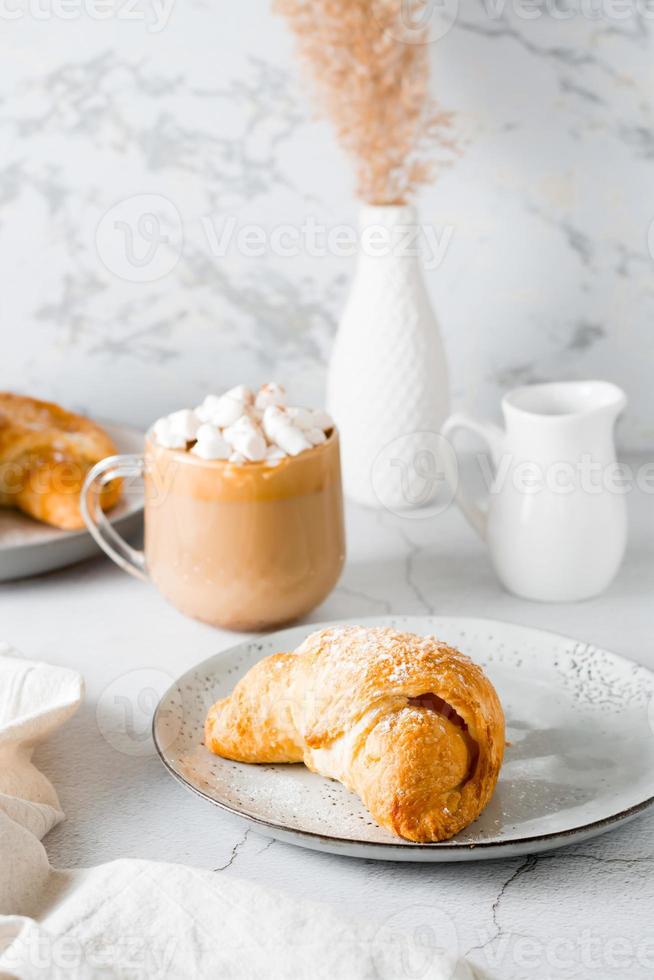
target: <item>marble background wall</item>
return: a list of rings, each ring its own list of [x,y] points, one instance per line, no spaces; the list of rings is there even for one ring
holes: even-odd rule
[[[268,230],[311,220],[329,226],[356,222],[351,169],[336,146],[328,123],[315,119],[284,22],[272,16],[266,0],[219,4],[203,0],[3,0],[0,4],[0,255],[2,259],[0,386],[40,394],[105,417],[145,424],[154,416],[239,380],[288,379],[297,397],[320,402],[327,353],[353,268],[351,258],[327,254],[243,254],[237,232],[250,223]],[[654,443],[654,264],[647,241],[654,212],[654,6],[645,0],[465,1],[457,11],[452,0],[441,10],[441,24],[457,12],[451,29],[430,44],[434,88],[444,106],[454,111],[462,155],[418,201],[423,219],[453,232],[442,265],[426,273],[449,355],[455,403],[478,412],[495,412],[500,392],[520,382],[555,377],[604,376],[626,387],[631,405],[620,431],[623,447],[644,449]],[[123,253],[109,232],[123,228]],[[155,210],[161,223],[153,232],[146,215]]]

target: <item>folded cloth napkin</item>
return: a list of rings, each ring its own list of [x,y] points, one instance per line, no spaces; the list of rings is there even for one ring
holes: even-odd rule
[[[475,980],[480,974],[439,947],[437,938],[407,936],[342,921],[327,907],[297,902],[247,882],[180,865],[134,860],[118,860],[86,870],[66,871],[52,869],[40,839],[64,817],[54,788],[32,762],[33,749],[76,711],[83,695],[83,681],[76,672],[24,659],[5,644],[0,644],[0,978],[17,977],[21,980],[89,980],[114,977],[135,980],[159,978],[315,978],[397,978],[405,976],[413,954],[420,959],[424,980]]]

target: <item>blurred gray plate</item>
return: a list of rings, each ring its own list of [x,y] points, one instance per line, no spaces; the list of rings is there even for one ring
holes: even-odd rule
[[[0,582],[18,579],[44,573],[102,553],[87,531],[62,531],[34,520],[13,509],[0,508]],[[123,537],[133,537],[142,527],[143,496],[137,488],[130,486],[109,516],[112,523]],[[113,440],[119,453],[139,453],[143,451],[144,437],[142,432],[130,427],[102,422],[103,427]]]
[[[197,794],[244,819],[261,833],[309,848],[356,857],[392,860],[439,862],[502,858],[548,850],[599,835],[631,819],[654,802],[654,673],[613,653],[574,640],[536,629],[483,619],[398,616],[359,620],[362,625],[391,625],[423,635],[434,634],[465,652],[484,667],[497,689],[506,713],[508,748],[495,796],[480,818],[449,842],[419,845],[400,839],[376,825],[359,799],[340,784],[312,773],[300,765],[244,765],[214,756],[202,745],[204,718],[211,703],[228,694],[253,663],[274,652],[293,650],[317,625],[298,627],[241,643],[188,671],[163,697],[154,716],[153,735],[161,758],[173,776]]]

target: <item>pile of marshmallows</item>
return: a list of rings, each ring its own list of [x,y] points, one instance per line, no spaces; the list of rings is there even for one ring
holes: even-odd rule
[[[153,435],[158,445],[173,449],[184,449],[206,460],[225,460],[237,464],[263,461],[274,466],[287,456],[295,456],[325,441],[334,424],[326,411],[287,406],[285,390],[281,385],[269,383],[263,385],[256,394],[244,385],[238,386],[219,396],[209,394],[195,410],[183,409],[159,419],[153,426]]]

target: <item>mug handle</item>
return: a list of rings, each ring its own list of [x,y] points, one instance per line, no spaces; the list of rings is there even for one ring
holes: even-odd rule
[[[116,478],[135,477],[144,477],[144,458],[140,453],[108,456],[92,467],[87,474],[80,496],[80,509],[88,529],[94,539],[103,551],[119,566],[134,577],[147,581],[148,577],[144,552],[129,545],[117,532],[107,518],[99,503],[99,494],[104,486]]]
[[[455,413],[448,418],[442,427],[441,434],[449,439],[454,450],[453,437],[459,430],[468,430],[482,439],[489,448],[492,462],[495,467],[499,459],[504,434],[501,428],[492,423],[479,421],[463,413]],[[450,454],[444,452],[442,461],[446,479],[454,496],[455,501],[470,524],[484,541],[486,537],[487,519],[487,508],[469,499],[460,486],[456,452]]]

